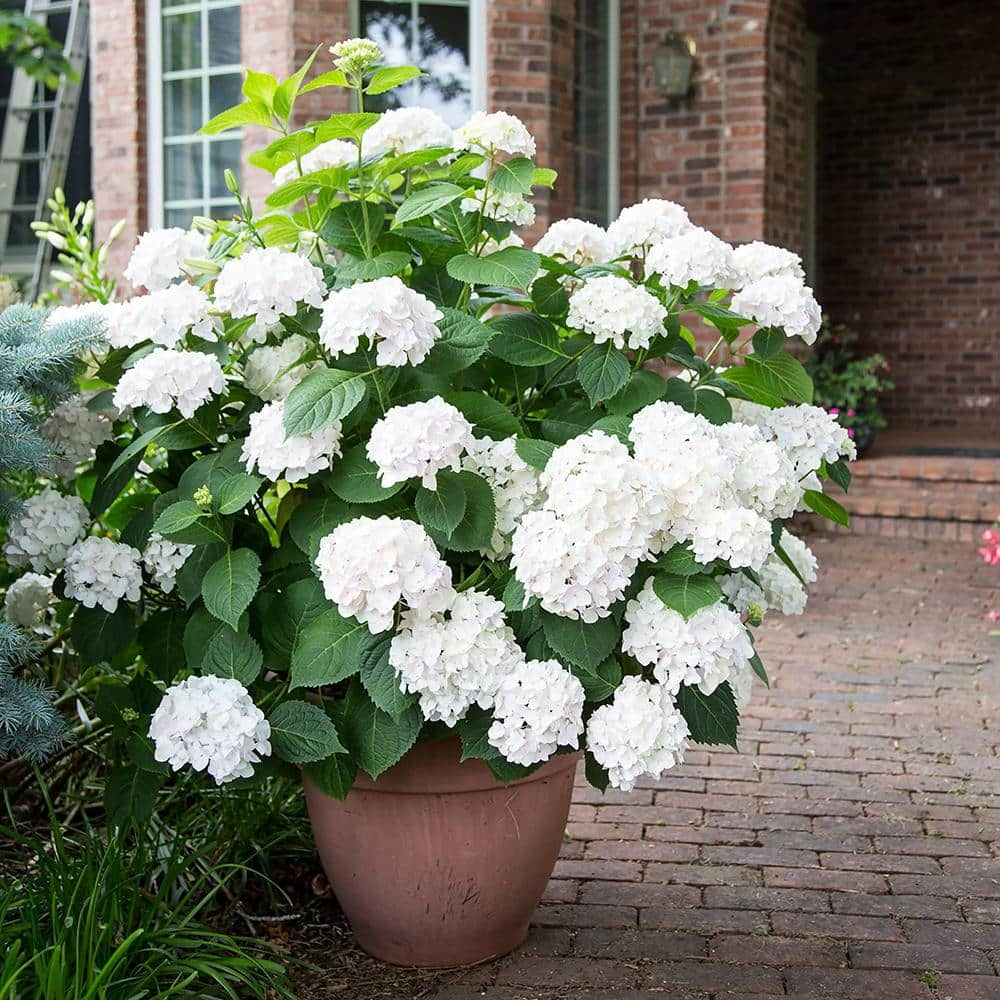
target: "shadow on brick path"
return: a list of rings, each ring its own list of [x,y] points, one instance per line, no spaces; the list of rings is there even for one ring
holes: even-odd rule
[[[503,960],[460,973],[428,996],[441,1000],[681,1000],[798,998],[802,1000],[1000,1000],[1000,665],[1000,638],[989,636],[988,608],[1000,608],[1000,572],[978,562],[972,546],[867,537],[815,536],[811,541],[822,567],[806,616],[767,621],[759,647],[773,681],[769,692],[758,686],[742,725],[741,751],[694,752],[663,780],[604,797],[579,784],[564,850],[526,946]]]

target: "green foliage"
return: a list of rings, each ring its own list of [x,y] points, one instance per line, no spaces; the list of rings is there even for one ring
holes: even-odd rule
[[[12,65],[23,70],[30,76],[41,81],[51,90],[58,86],[60,77],[65,76],[77,80],[77,75],[63,54],[63,46],[54,39],[45,25],[17,11],[3,9],[0,13],[0,56]]]

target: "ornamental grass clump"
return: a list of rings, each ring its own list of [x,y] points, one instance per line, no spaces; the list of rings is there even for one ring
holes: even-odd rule
[[[250,71],[243,102],[206,124],[208,134],[252,124],[273,130],[274,142],[251,157],[277,184],[257,212],[228,176],[241,208],[233,221],[196,220],[196,232],[147,233],[128,267],[132,282],[154,291],[107,308],[108,345],[81,388],[95,394],[90,411],[115,413],[111,437],[77,476],[45,490],[8,529],[8,552],[38,572],[58,572],[57,593],[76,603],[70,637],[82,662],[135,662],[137,681],[104,700],[125,768],[146,768],[145,782],[164,780],[153,760],[207,771],[219,784],[278,766],[301,765],[319,788],[342,799],[359,769],[376,779],[419,742],[457,734],[465,758],[481,758],[502,782],[520,778],[555,754],[584,749],[590,781],[625,789],[680,762],[689,743],[736,744],[740,711],[766,674],[753,642],[766,611],[801,612],[816,561],[786,523],[805,508],[846,524],[844,509],[823,488],[848,488],[853,444],[837,420],[813,405],[811,379],[785,346],[786,336],[814,339],[820,315],[795,254],[758,244],[737,250],[691,222],[682,207],[655,198],[625,209],[607,230],[579,219],[558,220],[529,250],[512,227],[533,221],[532,190],[554,184],[555,172],[534,164],[535,142],[521,121],[505,112],[479,113],[454,132],[428,109],[365,112],[365,99],[412,80],[418,69],[385,66],[371,41],[353,40],[335,46],[336,67],[304,84],[308,64],[284,82]],[[327,86],[352,90],[358,111],[293,128],[296,97]],[[711,328],[716,342],[704,352],[692,331]]]

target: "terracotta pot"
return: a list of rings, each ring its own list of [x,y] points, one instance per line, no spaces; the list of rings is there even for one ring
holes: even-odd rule
[[[460,762],[460,740],[452,738],[416,746],[401,762],[373,782],[361,772],[345,803],[334,800],[304,777],[308,809],[322,865],[360,945],[371,954],[392,964],[430,967],[464,965],[505,954],[522,943],[556,861],[564,835],[578,754],[559,755],[524,779],[507,786],[499,784],[482,761]]]

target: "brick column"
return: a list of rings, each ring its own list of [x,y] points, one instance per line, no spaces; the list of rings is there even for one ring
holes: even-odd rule
[[[125,218],[125,228],[109,254],[108,269],[115,274],[124,268],[136,239],[148,227],[146,59],[145,4],[136,0],[104,0],[91,6],[91,45],[92,173],[96,207],[96,236],[101,241],[119,219]]]

